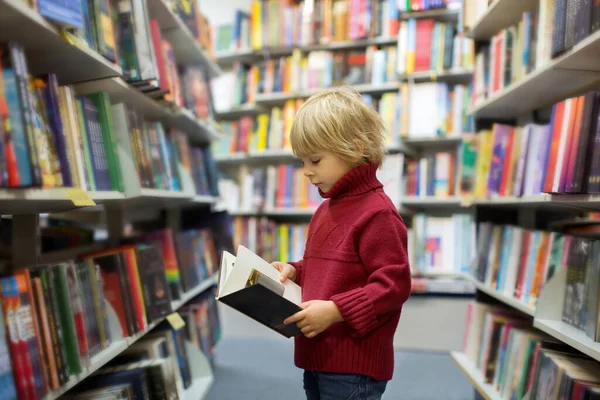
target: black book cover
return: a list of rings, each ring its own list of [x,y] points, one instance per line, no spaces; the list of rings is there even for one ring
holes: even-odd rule
[[[572,182],[566,189],[567,192],[572,193],[579,193],[583,191],[586,165],[588,163],[587,158],[590,155],[588,149],[592,148],[593,142],[590,144],[590,136],[593,140],[594,136],[590,134],[590,132],[593,126],[593,120],[595,115],[593,113],[596,109],[595,105],[596,101],[596,92],[590,92],[585,95],[581,125],[580,126],[579,141],[576,148],[575,163]]]
[[[140,279],[146,307],[147,317],[149,323],[163,317],[168,315],[172,312],[171,303],[166,277],[166,273],[161,250],[156,243],[149,245],[145,245],[137,247],[137,254],[139,269]]]
[[[593,115],[594,123],[592,130],[592,135],[590,139],[590,144],[588,150],[590,154],[588,157],[588,164],[585,172],[586,182],[585,193],[596,193],[600,192],[600,112],[600,101],[597,101],[596,110]],[[600,93],[596,96],[600,97]]]
[[[288,338],[300,334],[300,330],[295,324],[289,325],[282,325],[285,319],[302,310],[299,306],[272,291],[264,286],[258,284],[254,284],[238,291],[219,298],[220,301],[260,323]]]
[[[575,43],[576,28],[577,22],[576,18],[579,11],[581,0],[566,0],[566,14],[565,21],[564,44],[564,49],[567,50],[573,47]]]
[[[187,292],[199,284],[200,278],[197,273],[196,258],[194,253],[196,249],[193,247],[195,232],[193,231],[185,231],[183,232],[179,232],[175,234],[175,245],[178,265],[179,265],[182,276],[182,284],[184,292]]]
[[[593,32],[597,31],[600,27],[600,0],[592,0],[593,3],[592,8],[592,14],[591,31]]]
[[[581,320],[581,313],[583,306],[584,297],[585,267],[587,261],[589,241],[582,238],[573,237],[569,250],[567,262],[567,279],[565,288],[562,321],[579,329],[585,329],[584,325]]]
[[[567,0],[556,0],[555,4],[554,25],[552,44],[552,49],[551,54],[553,58],[559,55],[565,51],[565,26],[567,10]]]
[[[574,44],[578,43],[582,40],[589,36],[592,30],[592,12],[593,0],[579,0],[579,7],[577,8],[575,33]]]

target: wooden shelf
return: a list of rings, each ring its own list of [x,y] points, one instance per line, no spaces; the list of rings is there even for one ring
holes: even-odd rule
[[[401,76],[401,80],[412,80],[416,82],[436,81],[440,81],[452,83],[469,83],[473,76],[473,69],[450,69],[452,70],[434,71],[422,71],[405,74]]]
[[[82,48],[70,43],[62,37],[58,29],[45,19],[38,13],[27,6],[25,2],[18,0],[0,0],[0,42],[14,41],[25,47],[29,71],[33,76],[48,73],[55,73],[61,85],[106,77],[118,76],[122,74],[121,68],[106,59],[82,43]]]
[[[478,290],[483,292],[490,296],[515,309],[530,316],[534,316],[535,312],[535,307],[524,303],[517,299],[512,296],[507,295],[492,288],[488,286],[476,279],[472,275],[467,275],[468,279],[470,279]]]
[[[83,372],[75,376],[71,376],[68,382],[56,391],[53,391],[44,396],[43,400],[56,400],[85,379],[104,366],[127,349],[138,340],[144,336],[166,318],[163,318],[151,324],[150,324],[146,330],[135,335],[112,343],[109,347],[91,359],[89,368],[84,368]],[[185,301],[173,302],[172,307],[173,311],[176,311],[192,298],[208,289],[214,285],[215,279],[210,277],[195,288],[195,289],[185,294],[184,297]]]
[[[466,208],[463,204],[463,198],[457,196],[453,196],[444,198],[440,198],[432,196],[421,197],[417,196],[404,196],[401,201],[402,205],[410,208],[427,209],[433,208],[440,209],[447,209]]]
[[[462,136],[445,137],[447,136],[428,136],[430,137],[400,138],[404,144],[413,148],[424,149],[436,149],[441,147],[445,148],[455,146],[462,142]]]
[[[451,352],[451,357],[466,376],[477,391],[487,400],[502,400],[502,398],[498,392],[494,389],[493,385],[485,383],[483,376],[472,361],[463,353],[454,351],[455,352]]]
[[[267,47],[257,50],[247,49],[218,52],[216,58],[218,63],[223,66],[228,66],[236,62],[251,63],[255,63],[266,58],[273,58],[291,55],[295,49],[305,52],[324,50],[347,50],[365,48],[372,45],[383,46],[397,44],[397,37],[377,37],[377,38],[349,41],[334,42],[327,44],[321,44],[300,46],[284,47],[277,47],[273,48]]]
[[[213,204],[215,203],[217,199],[213,196],[207,195],[197,195],[193,197],[192,202],[198,204]]]
[[[419,11],[404,12],[400,13],[400,20],[416,19],[429,18],[433,18],[439,21],[455,21],[459,17],[461,10],[460,8],[456,9],[447,9],[433,9],[429,10]]]
[[[569,97],[583,93],[594,85],[600,82],[600,58],[596,57],[600,50],[600,30],[576,45],[564,54],[529,74],[522,79],[490,95],[487,99],[472,107],[468,113],[477,118],[487,118],[504,119],[515,118],[537,109],[550,106],[557,102]]]
[[[210,76],[214,77],[222,73],[220,67],[211,59],[206,51],[201,46],[180,17],[172,11],[164,0],[148,0],[147,4],[151,18],[155,18],[160,25],[163,37],[171,43],[177,64],[203,64]]]
[[[255,115],[266,112],[268,111],[262,107],[255,104],[243,104],[245,105],[235,106],[228,110],[224,111],[215,112],[215,119],[220,120],[235,120],[247,115]]]
[[[316,206],[315,208],[278,208],[260,211],[244,210],[229,211],[230,215],[235,216],[256,216],[279,217],[296,217],[301,218],[312,217],[312,216],[316,210]]]

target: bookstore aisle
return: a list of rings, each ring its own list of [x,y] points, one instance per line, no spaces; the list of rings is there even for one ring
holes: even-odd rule
[[[413,280],[412,296],[405,305],[395,341],[399,372],[390,385],[401,389],[387,398],[453,398],[468,398],[503,399],[600,399],[600,244],[600,146],[600,7],[598,2],[569,0],[328,0],[302,1],[236,0],[215,9],[214,49],[222,74],[210,80],[215,114],[223,130],[222,139],[211,145],[220,172],[219,189],[229,194],[218,205],[232,216],[234,244],[243,244],[269,260],[291,261],[301,258],[310,218],[322,200],[307,184],[290,148],[289,135],[295,112],[318,89],[340,85],[352,85],[381,116],[388,132],[388,155],[377,174],[409,228],[409,251]],[[251,380],[257,370],[267,368],[258,361],[268,356],[274,366],[272,382],[282,380],[291,349],[276,336],[265,339],[264,329],[231,323],[232,315],[222,309],[224,339],[215,356],[216,375]],[[428,377],[428,370],[449,378],[447,392],[435,394],[423,379],[415,390],[403,381],[405,376]],[[212,397],[228,396],[228,388],[217,382],[211,392]],[[235,363],[236,352],[250,355],[249,365]],[[284,375],[298,384],[297,370]],[[465,377],[471,393],[462,392]]]

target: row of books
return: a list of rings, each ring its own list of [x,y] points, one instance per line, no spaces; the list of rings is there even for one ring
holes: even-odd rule
[[[145,0],[128,0],[117,5],[107,1],[75,0],[65,4],[54,0],[41,0],[30,3],[44,17],[66,29],[66,33],[79,43],[87,46],[122,68],[124,79],[140,84],[139,88],[180,107],[184,105],[202,119],[209,115],[207,90],[202,68],[198,66],[183,66],[179,70],[174,55],[172,44],[163,38],[158,21],[150,18],[147,5]],[[212,53],[212,41],[211,28],[206,17],[199,12],[199,6],[195,0],[190,2],[170,1],[165,5],[186,24],[195,41]]]
[[[191,388],[194,378],[192,364],[197,363],[195,350],[202,351],[209,359],[215,342],[219,336],[219,326],[214,299],[204,294],[190,301],[181,314],[186,324],[185,328],[176,329],[164,322],[153,331],[142,338],[68,394],[68,398],[84,400],[101,399],[111,395],[123,400],[145,399],[184,398],[186,389]]]
[[[299,2],[270,0],[266,2],[254,0],[251,6],[249,30],[250,44],[252,49],[261,49],[271,47],[290,47],[296,45],[309,45],[321,43],[329,43],[333,41],[355,40],[381,36],[388,37],[394,37],[398,31],[398,10],[395,0],[322,0],[311,2]]]
[[[470,214],[455,214],[449,217],[436,217],[418,213],[413,217],[412,226],[409,231],[409,253],[411,260],[411,266],[414,271],[424,273],[454,273],[458,274],[467,272],[475,254],[475,224]]]
[[[192,111],[198,118],[205,119],[212,116],[210,105],[210,96],[205,71],[201,65],[183,65],[176,60],[172,44],[163,38],[158,21],[149,17],[145,0],[131,0],[128,8],[120,4],[114,25],[119,63],[123,71],[123,78],[151,97],[165,101],[178,107],[184,107]],[[184,3],[177,1],[174,5],[174,10],[182,19],[196,38],[202,38],[210,35],[210,33],[200,33],[206,29],[206,18],[198,12],[196,1]],[[212,40],[204,40],[210,45]]]
[[[1,77],[0,82],[0,117],[4,123],[0,126],[2,137],[0,144],[0,185],[6,187],[42,187],[71,186],[85,188],[89,190],[109,190],[124,191],[112,121],[112,109],[106,92],[76,98],[70,86],[59,86],[55,75],[50,74],[45,77],[30,79],[22,47],[14,43],[0,46]]]
[[[518,24],[506,28],[494,35],[488,45],[482,46],[477,54],[475,64],[473,102],[477,104],[496,92],[522,79],[529,73],[546,65],[551,59],[552,26],[553,20],[551,1],[540,1],[538,12],[524,12]]]
[[[228,193],[227,199],[223,200],[227,202],[229,211],[254,212],[284,208],[313,208],[319,205],[322,200],[317,190],[303,174],[302,169],[295,165],[283,164],[278,166],[269,166],[265,168],[249,168],[243,165],[239,170],[238,180],[228,179],[222,179],[219,183],[219,190]]]
[[[117,104],[112,107],[115,126],[119,128],[116,135],[130,146],[139,182],[142,188],[161,189],[175,191],[184,191],[183,174],[187,174],[192,178],[196,195],[218,196],[217,181],[217,171],[210,147],[203,147],[191,144],[188,137],[185,133],[172,129],[166,130],[161,123],[144,121],[140,115],[124,104]]]
[[[459,10],[462,6],[463,0],[400,0],[396,3],[401,13],[412,12],[434,10],[438,9]]]
[[[234,240],[235,246],[242,245],[253,251],[265,260],[269,262],[277,261],[288,262],[298,261],[303,258],[306,239],[308,232],[308,224],[298,224],[278,223],[265,217],[236,217],[233,222]]]
[[[541,0],[536,11],[523,13],[521,20],[515,25],[507,27],[492,37],[489,46],[484,46],[477,55],[475,65],[473,100],[475,105],[494,93],[520,80],[534,70],[545,66],[554,58],[565,52],[597,30],[600,26],[600,14],[595,6],[590,2],[582,3],[564,0],[559,1],[547,0]]]
[[[443,71],[455,69],[470,70],[474,68],[475,58],[474,42],[462,33],[456,33],[457,28],[454,23],[439,22],[431,18],[425,19],[411,19],[401,22],[398,36],[397,51],[397,71],[399,75],[423,71]]]
[[[295,100],[288,100],[282,108],[278,107],[272,108],[270,114],[260,114],[255,118],[248,116],[241,117],[238,121],[226,122],[222,122],[223,134],[221,140],[213,142],[212,146],[215,156],[225,156],[231,153],[244,152],[255,150],[280,149],[291,150],[290,135],[294,117],[300,106],[305,102],[302,98]]]
[[[126,245],[81,256],[77,262],[71,261],[25,269],[1,279],[4,322],[8,329],[12,370],[19,399],[41,399],[47,393],[64,385],[72,375],[76,375],[90,365],[91,359],[120,337],[113,337],[111,326],[116,323],[122,337],[128,337],[148,329],[149,325],[173,312],[171,302],[215,273],[217,266],[216,252],[210,234],[205,231],[187,231],[177,233],[174,240],[170,229],[145,234],[134,239],[136,244]],[[25,317],[32,324],[26,332],[15,328],[23,323]],[[108,322],[111,314],[116,315],[118,321]],[[107,312],[109,306],[113,312]]]
[[[529,124],[522,128],[495,123],[491,131],[482,131],[476,136],[464,136],[461,152],[460,174],[461,194],[479,197],[492,196],[509,196],[534,195],[542,193],[595,193],[600,191],[600,173],[597,164],[599,126],[597,122],[598,92],[590,92],[581,96],[568,99],[554,105],[552,111],[551,121],[549,125]]]
[[[499,307],[478,302],[470,302],[468,312],[466,334],[463,351],[479,372],[484,382],[490,385],[501,399],[524,399],[528,393],[530,399],[600,399],[600,367],[597,362],[586,357],[532,329],[528,320],[508,310]]]
[[[495,225],[489,222],[479,223],[478,238],[477,261],[473,265],[471,272],[474,277],[497,291],[531,306],[535,306],[545,283],[561,268],[566,268],[567,257],[563,257],[563,253],[568,254],[567,244],[574,238],[557,233],[538,230],[532,230],[510,225]]]
[[[457,193],[458,187],[463,182],[457,182],[456,177],[456,154],[449,152],[437,152],[439,153],[430,154],[417,160],[407,160],[406,165],[406,173],[404,177],[405,188],[403,192],[410,196],[433,196],[441,198],[453,196]]]
[[[473,131],[473,119],[467,115],[469,89],[462,85],[451,86],[445,83],[424,83],[414,85],[402,84],[398,93],[386,93],[378,97],[366,94],[362,96],[364,101],[379,112],[386,127],[387,144],[391,146],[400,144],[403,138],[435,137],[458,137]],[[268,150],[291,150],[289,136],[295,113],[304,102],[304,99],[287,100],[283,107],[273,107],[269,114],[263,113],[254,118],[250,116],[241,117],[239,121],[221,123],[224,132],[222,140],[212,145],[215,155],[223,156],[231,153]],[[423,107],[423,104],[434,105],[434,107]]]

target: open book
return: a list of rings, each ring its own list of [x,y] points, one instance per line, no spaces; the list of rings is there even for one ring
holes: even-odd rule
[[[296,324],[284,325],[283,321],[288,317],[302,310],[299,306],[302,300],[301,289],[297,284],[288,279],[283,285],[280,281],[280,273],[273,266],[245,247],[240,245],[237,252],[237,257],[226,251],[223,251],[217,289],[217,299],[227,305],[288,338],[297,335],[300,331]]]

